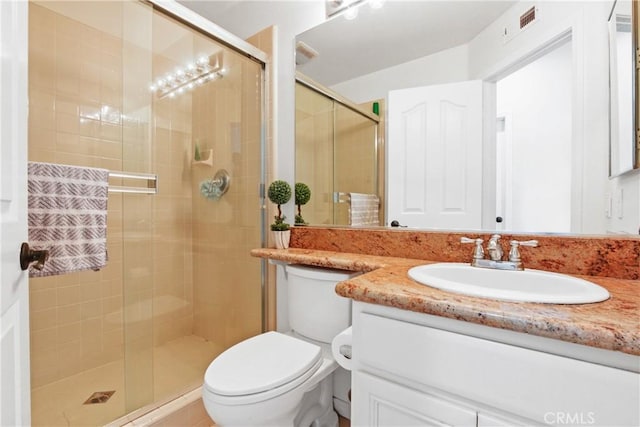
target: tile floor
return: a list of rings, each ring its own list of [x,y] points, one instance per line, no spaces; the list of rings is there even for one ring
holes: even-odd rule
[[[125,414],[124,371],[123,359],[32,390],[32,425],[45,427],[64,426],[92,426],[103,425]],[[196,386],[202,383],[202,379],[207,366],[223,349],[197,336],[186,336],[166,343],[154,349],[153,382],[153,393],[155,401]],[[115,394],[106,403],[83,405],[84,401],[95,391],[108,391],[115,390]]]

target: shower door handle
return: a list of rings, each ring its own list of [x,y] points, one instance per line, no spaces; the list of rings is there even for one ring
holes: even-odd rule
[[[32,266],[38,270],[43,270],[45,263],[49,256],[49,250],[34,250],[30,248],[28,243],[23,242],[21,246],[20,255],[20,262],[21,270],[25,271],[29,268],[30,264],[34,262],[37,263]]]

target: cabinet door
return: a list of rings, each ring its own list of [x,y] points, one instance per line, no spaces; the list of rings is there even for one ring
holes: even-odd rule
[[[386,426],[392,427],[401,426],[462,426],[476,427],[476,412],[471,409],[446,400],[438,396],[429,394],[364,373],[355,370],[352,381],[353,387],[352,415],[351,422],[353,426],[381,427]]]

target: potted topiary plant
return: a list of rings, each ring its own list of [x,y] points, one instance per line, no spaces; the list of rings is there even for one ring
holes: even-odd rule
[[[295,185],[295,203],[297,206],[297,213],[295,217],[295,225],[306,225],[307,223],[303,218],[301,212],[301,206],[305,204],[310,200],[311,194],[310,188],[305,184],[298,181]]]
[[[291,198],[292,193],[290,185],[285,181],[281,180],[277,180],[272,182],[268,189],[268,193],[267,194],[270,201],[277,205],[277,214],[274,218],[274,223],[271,224],[270,228],[273,233],[276,247],[280,249],[285,249],[289,247],[290,233],[290,225],[285,222],[286,217],[282,214],[281,205],[286,204]]]

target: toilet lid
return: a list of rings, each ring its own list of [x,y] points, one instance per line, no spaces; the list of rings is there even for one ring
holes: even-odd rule
[[[319,366],[318,362],[322,356],[320,347],[305,341],[290,336],[275,332],[268,332],[238,343],[221,354],[211,363],[205,374],[205,387],[216,394],[227,396],[238,396],[259,393],[278,387],[294,380],[313,368]]]

